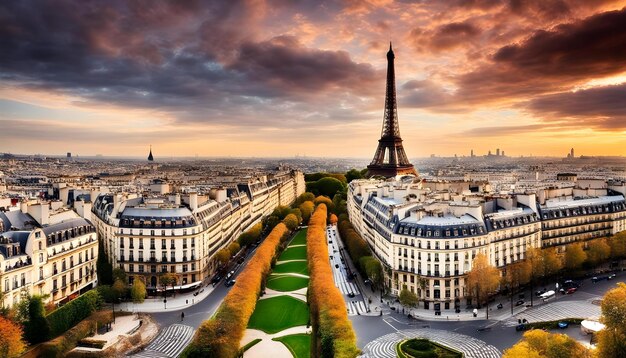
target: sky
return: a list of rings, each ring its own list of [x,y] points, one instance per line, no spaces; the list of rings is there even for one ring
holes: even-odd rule
[[[479,155],[501,148],[508,156],[532,155],[565,156],[573,146],[577,155],[626,155],[626,1],[579,0],[319,1],[296,0],[202,1],[63,1],[6,1],[0,2],[0,152],[124,156],[146,156],[151,144],[156,158],[175,156],[218,156],[275,157],[308,156],[373,158],[381,130],[385,95],[386,55],[390,40],[394,47],[399,123],[408,157],[468,155],[472,149]]]

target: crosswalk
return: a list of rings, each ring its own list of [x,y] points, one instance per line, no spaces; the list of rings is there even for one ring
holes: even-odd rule
[[[601,311],[600,307],[592,303],[589,299],[588,301],[554,301],[548,304],[547,304],[527,310],[514,316],[512,320],[505,322],[505,326],[512,326],[516,325],[519,319],[525,319],[529,322],[540,322],[557,320],[569,318],[596,319],[596,320],[600,317]]]
[[[348,304],[348,315],[358,315],[367,313],[367,309],[364,302],[361,300],[356,300],[347,302]]]
[[[362,358],[393,358],[397,357],[395,347],[400,341],[411,338],[425,338],[457,350],[463,353],[465,358],[497,358],[501,357],[501,353],[493,346],[481,340],[468,336],[449,331],[433,329],[414,329],[400,331],[383,336],[376,339],[367,344],[363,349]]]
[[[190,326],[179,324],[172,324],[160,333],[151,344],[147,346],[144,350],[137,354],[133,355],[133,357],[142,358],[173,358],[178,357],[183,350],[190,342],[194,333],[194,329]]]

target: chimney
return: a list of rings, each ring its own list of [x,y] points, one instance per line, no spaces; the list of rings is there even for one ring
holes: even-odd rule
[[[45,204],[38,203],[33,205],[28,206],[28,213],[41,225],[49,225],[49,207],[47,203]]]
[[[189,195],[189,205],[191,210],[193,211],[197,209],[198,207],[198,194],[195,192],[191,192]]]

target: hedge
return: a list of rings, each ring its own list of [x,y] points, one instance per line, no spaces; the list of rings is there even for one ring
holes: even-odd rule
[[[192,342],[183,352],[182,357],[212,357],[229,358],[236,357],[240,352],[239,345],[255,307],[264,281],[271,269],[271,263],[275,257],[282,239],[288,232],[287,227],[282,223],[278,223],[257,250],[255,254],[238,277],[236,283],[229,292],[213,317],[203,322],[197,331]]]
[[[326,227],[327,209],[325,204],[318,205],[309,222],[307,237],[307,251],[310,276],[309,301],[311,305],[312,324],[313,328],[312,343],[312,356],[345,358],[343,357],[356,357],[360,352],[356,345],[356,336],[347,315],[347,311],[343,296],[334,284],[332,270],[329,263],[326,235]]]
[[[71,328],[100,308],[102,301],[100,294],[97,290],[91,290],[52,312],[46,316],[50,327],[50,338],[53,338],[63,334]]]

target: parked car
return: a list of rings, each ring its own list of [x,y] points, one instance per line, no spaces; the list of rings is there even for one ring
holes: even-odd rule
[[[523,331],[527,329],[526,325],[524,324],[518,324],[516,327],[516,331]]]
[[[609,279],[608,276],[596,276],[592,277],[592,282],[595,283],[603,280],[607,280]]]
[[[526,302],[523,300],[518,300],[515,304],[516,306],[520,306],[524,304]]]
[[[545,300],[550,298],[554,296],[556,292],[552,290],[545,292],[539,296],[541,298]]]
[[[564,329],[568,327],[569,323],[568,325],[568,322],[558,322],[558,326],[560,329]]]
[[[236,282],[236,280],[232,279],[230,280],[228,280],[225,284],[226,287],[230,287],[234,285]]]
[[[540,296],[546,292],[546,290],[544,289],[540,290],[538,290],[535,292],[535,296],[539,297]]]
[[[616,274],[614,273],[609,275],[608,274],[607,280],[610,280],[616,277]]]
[[[573,287],[569,288],[566,291],[567,294],[572,294],[577,291],[577,288]]]

